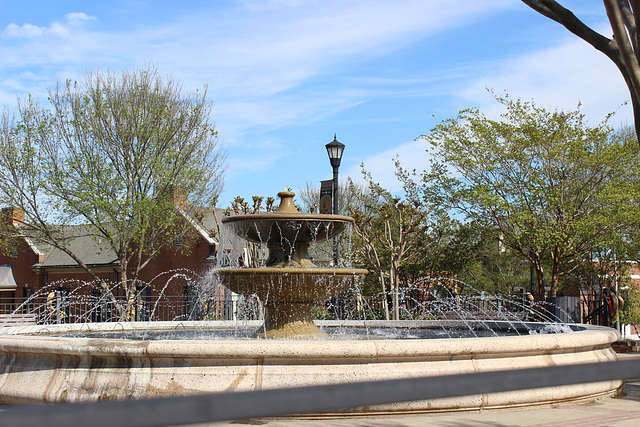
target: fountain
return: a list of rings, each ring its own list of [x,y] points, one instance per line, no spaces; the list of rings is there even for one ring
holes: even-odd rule
[[[294,192],[284,191],[277,194],[282,201],[274,214],[259,214],[239,215],[223,218],[222,223],[231,225],[235,233],[246,240],[267,245],[269,254],[264,266],[251,268],[224,268],[216,270],[221,283],[236,293],[245,294],[256,294],[265,305],[264,329],[256,335],[268,338],[310,338],[327,336],[313,322],[312,310],[318,301],[324,301],[347,290],[356,284],[367,271],[363,269],[345,268],[321,268],[314,265],[307,252],[311,242],[318,243],[335,237],[343,231],[346,224],[354,222],[352,218],[338,215],[316,215],[299,213],[293,202]]]
[[[223,220],[238,237],[267,245],[269,254],[265,266],[224,267],[215,271],[221,281],[238,293],[257,293],[265,306],[265,321],[202,321],[95,323],[6,327],[0,336],[0,402],[14,404],[156,397],[211,392],[230,392],[367,381],[611,361],[617,359],[610,345],[620,337],[615,329],[585,325],[567,325],[571,332],[563,333],[529,334],[528,330],[558,329],[546,324],[520,321],[485,321],[482,326],[511,333],[504,336],[426,339],[423,332],[445,327],[457,330],[475,325],[467,320],[383,321],[312,321],[312,305],[347,289],[366,273],[363,269],[315,267],[308,254],[310,242],[331,240],[353,220],[345,216],[300,214],[292,205],[293,192],[281,192],[282,203],[276,213],[232,216]],[[620,380],[596,383],[360,407],[339,414],[372,414],[515,407],[523,405],[546,404],[596,398],[613,394],[621,385]],[[186,335],[195,331],[217,331],[221,334],[198,339],[185,339]],[[342,333],[326,337],[327,331],[340,328],[361,331],[354,335]],[[171,331],[179,336],[148,339],[156,331]],[[240,338],[230,333],[239,329],[248,330],[254,338]],[[135,334],[143,334],[142,339],[134,339]]]

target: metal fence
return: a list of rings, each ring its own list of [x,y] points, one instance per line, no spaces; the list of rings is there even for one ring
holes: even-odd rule
[[[263,305],[254,297],[246,297],[229,292],[211,295],[189,294],[182,296],[152,296],[143,292],[138,293],[132,302],[123,297],[106,297],[102,295],[69,295],[56,291],[46,295],[32,296],[28,298],[3,298],[0,302],[0,314],[29,314],[34,316],[38,324],[96,322],[114,322],[126,320],[146,321],[155,320],[165,321],[180,320],[258,320],[263,318]],[[564,307],[539,302],[532,303],[522,296],[470,295],[430,299],[428,294],[419,293],[417,289],[408,289],[399,294],[400,320],[449,319],[547,321],[573,322],[581,320],[567,317]],[[372,320],[385,318],[384,301],[391,310],[391,295],[366,296],[346,294],[318,304],[317,318],[344,320]]]
[[[51,298],[44,296],[25,298],[4,298],[0,303],[0,314],[29,314],[34,316],[38,324],[49,324],[95,322],[117,322],[123,320],[123,315],[129,316],[128,320],[144,321],[155,320],[232,320],[243,319],[253,314],[245,306],[244,299],[236,295],[226,299],[211,298],[204,300],[198,300],[176,296],[167,296],[148,298],[143,295],[137,297],[131,302],[122,296],[111,299],[91,296],[65,297],[64,295]],[[132,309],[126,310],[130,304]],[[122,313],[128,310],[127,314]]]

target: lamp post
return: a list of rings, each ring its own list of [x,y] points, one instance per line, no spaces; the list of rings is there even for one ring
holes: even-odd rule
[[[333,192],[332,196],[333,200],[333,209],[332,213],[335,215],[338,214],[339,205],[338,202],[338,171],[345,145],[336,140],[338,135],[334,134],[334,140],[325,146],[333,169]],[[333,256],[334,266],[338,266],[338,242],[337,237],[334,237],[334,241]]]

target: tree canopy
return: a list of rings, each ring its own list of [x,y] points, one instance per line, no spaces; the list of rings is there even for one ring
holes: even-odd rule
[[[545,265],[550,265],[549,284],[552,296],[556,293],[559,276],[570,273],[595,247],[607,246],[609,239],[626,229],[633,219],[638,172],[638,157],[633,147],[636,141],[624,132],[615,132],[605,121],[596,126],[588,126],[581,111],[547,111],[531,102],[495,97],[506,109],[500,120],[489,119],[475,109],[462,110],[456,119],[446,120],[434,128],[431,134],[421,136],[430,142],[438,159],[452,169],[453,173],[438,178],[454,207],[472,221],[489,225],[498,231],[501,244],[518,253],[535,267],[539,294],[543,296],[545,285]]]

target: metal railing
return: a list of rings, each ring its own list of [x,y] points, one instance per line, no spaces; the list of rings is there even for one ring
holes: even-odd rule
[[[37,324],[81,323],[86,322],[118,322],[123,320],[122,315],[123,308],[127,307],[128,302],[126,298],[120,297],[109,299],[103,297],[83,296],[77,296],[49,299],[45,296],[26,298],[5,298],[0,301],[0,314],[6,315],[15,314],[29,314],[35,316]],[[195,301],[191,299],[178,296],[163,296],[150,298],[138,297],[134,300],[132,314],[128,320],[146,321],[153,320],[165,321],[178,320],[232,320],[250,318],[255,318],[255,314],[245,305],[239,303],[239,298],[216,299],[212,298]]]
[[[108,298],[89,295],[60,295],[52,298],[43,295],[26,298],[3,298],[0,302],[0,314],[33,314],[38,324],[95,322],[116,322],[126,320],[148,321],[153,320],[169,321],[176,320],[257,320],[262,318],[263,309],[255,298],[246,298],[229,292],[226,297],[207,296],[203,297],[183,296],[155,296],[137,295],[132,310],[127,311],[128,318],[123,318],[123,309],[129,303],[125,297]],[[425,295],[414,295],[410,292],[403,292],[399,300],[401,319],[452,319],[463,318],[480,320],[484,319],[562,321],[543,303],[532,304],[520,297],[480,296],[475,295],[427,300],[417,298]],[[384,319],[384,295],[362,296],[345,295],[319,304],[331,317],[340,320],[361,320]]]

